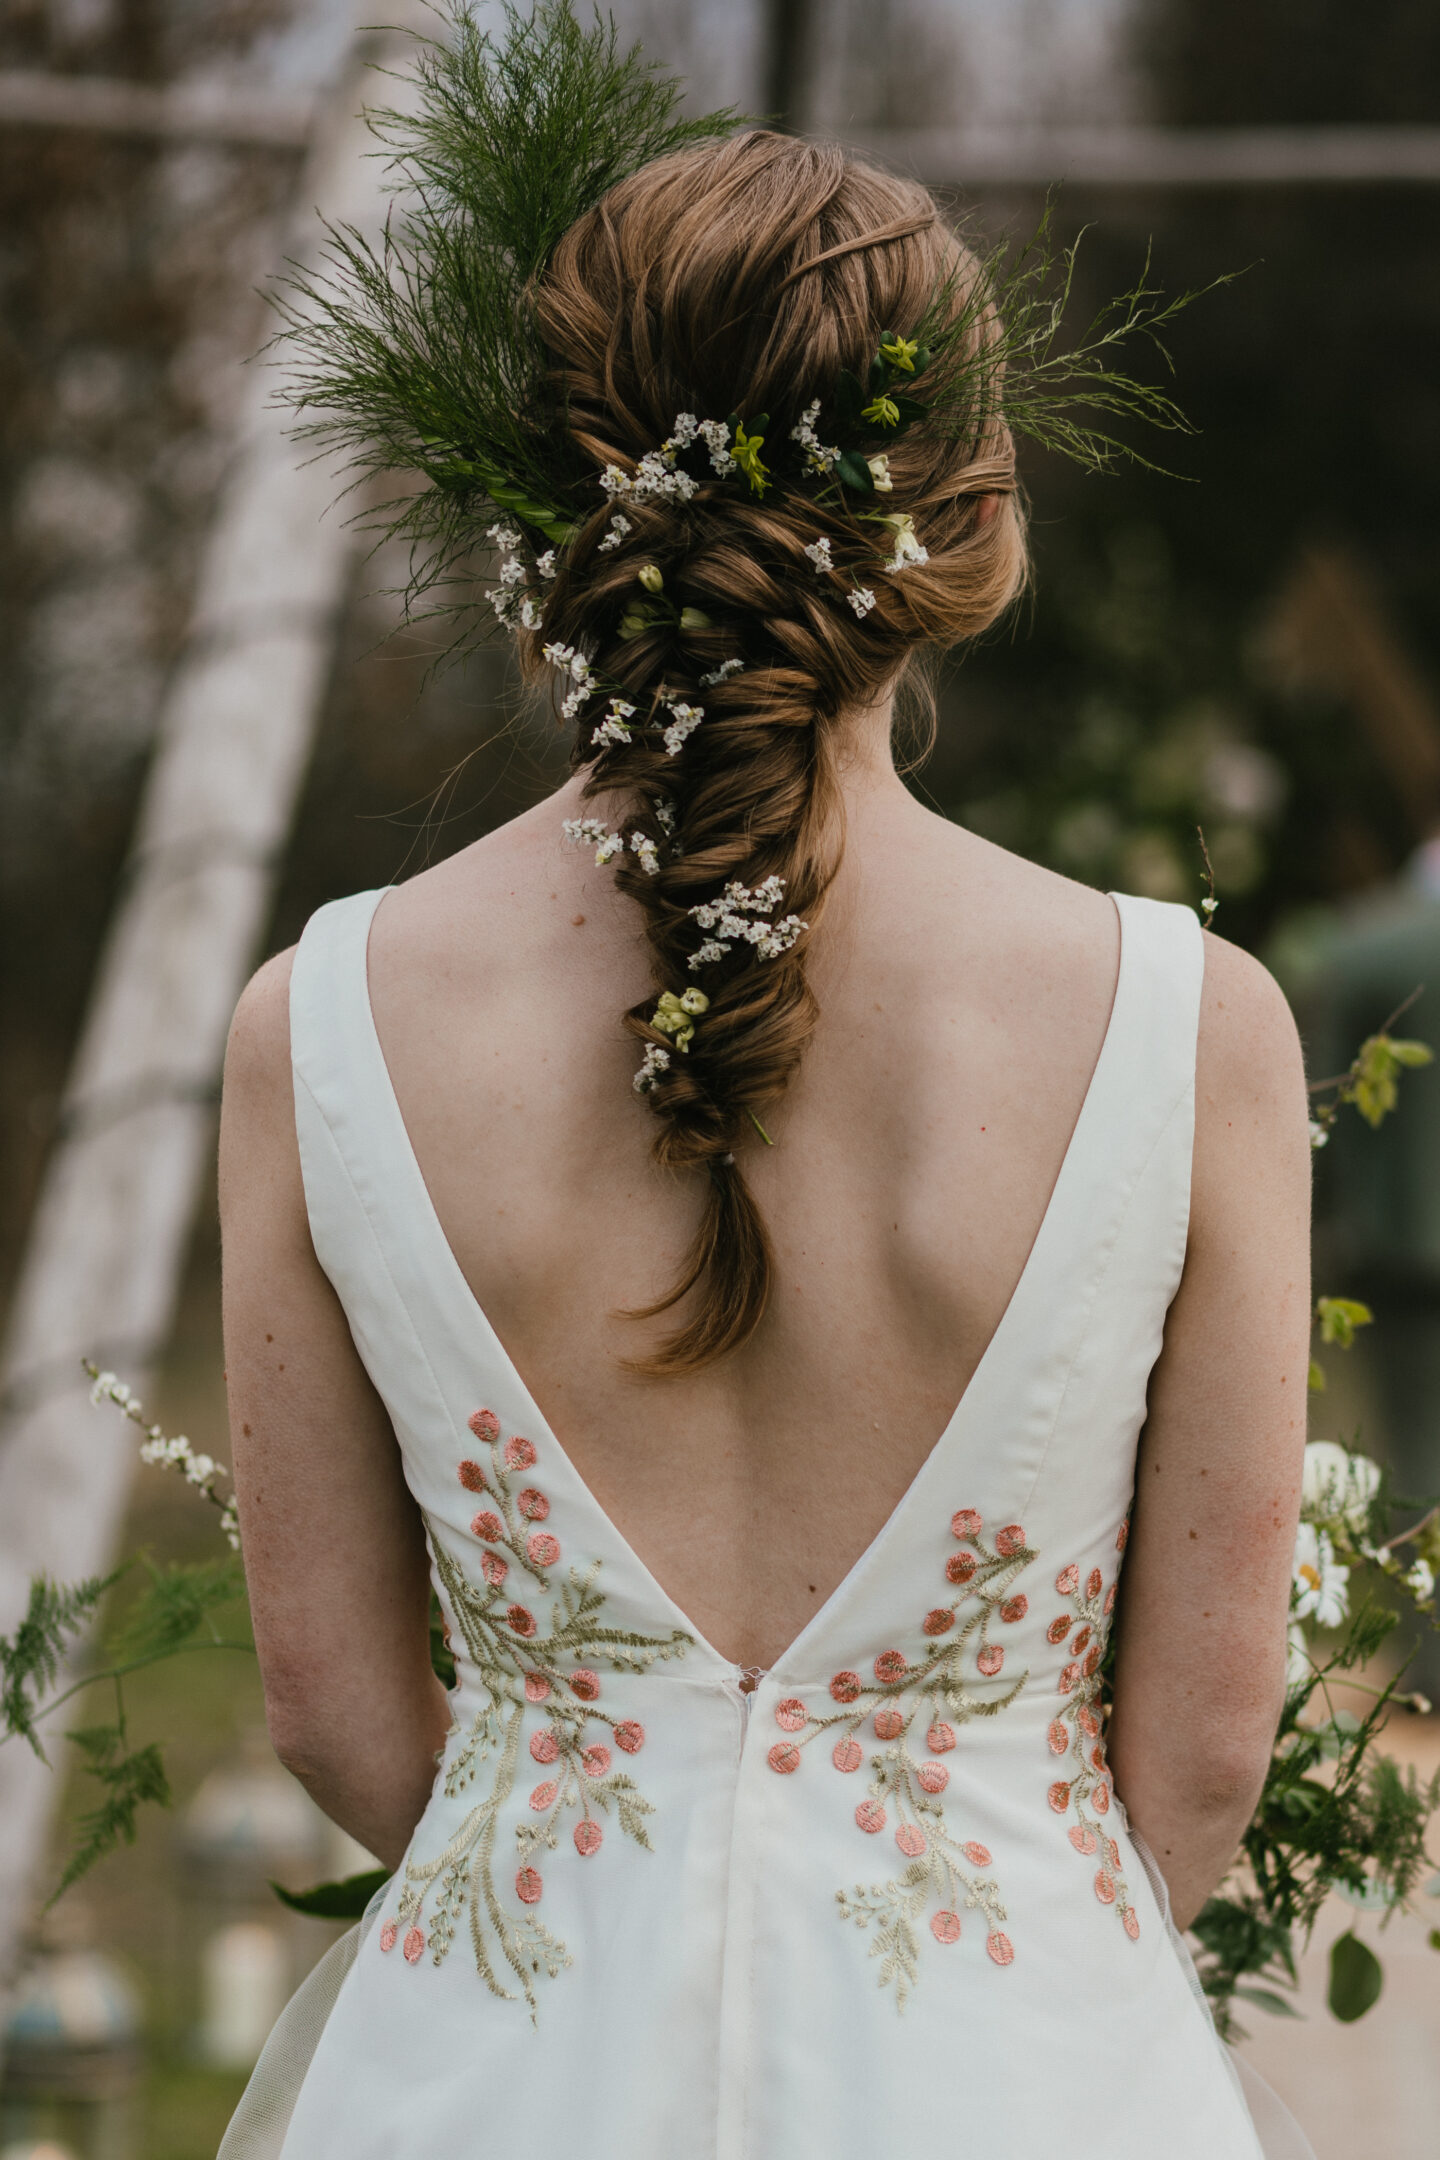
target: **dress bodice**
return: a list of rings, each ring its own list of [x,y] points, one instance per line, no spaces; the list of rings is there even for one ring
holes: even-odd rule
[[[754,1682],[705,1641],[632,1549],[571,1464],[466,1283],[436,1217],[389,1080],[369,1004],[365,951],[377,893],[322,908],[301,940],[291,990],[297,1125],[313,1241],[397,1434],[457,1663],[453,1723],[430,1803],[330,2013],[277,2151],[294,2160],[537,2152],[569,2134],[596,2160],[664,2154],[718,2160],[871,2153],[914,2135],[945,2152],[979,2147],[1007,2159],[1254,2160],[1261,2147],[1114,1795],[1099,1712],[1099,1668],[1117,1594],[1145,1395],[1186,1250],[1202,934],[1189,910],[1120,895],[1121,960],[1108,1032],[1043,1221],[1010,1304],[946,1429],[877,1537],[774,1667]]]

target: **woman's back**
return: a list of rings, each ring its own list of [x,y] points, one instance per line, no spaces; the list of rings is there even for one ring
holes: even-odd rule
[[[439,1219],[468,1282],[587,1482],[701,1630],[740,1664],[769,1665],[823,1601],[893,1509],[952,1413],[1007,1305],[1037,1231],[1105,1035],[1116,978],[1119,931],[1111,902],[994,848],[919,807],[893,775],[880,714],[847,794],[847,850],[813,977],[822,1008],[818,1031],[766,1146],[753,1135],[743,1164],[777,1236],[777,1286],[757,1335],[718,1366],[663,1380],[628,1374],[619,1360],[650,1347],[666,1323],[634,1324],[616,1310],[648,1303],[673,1275],[694,1227],[695,1194],[648,1165],[646,1122],[627,1084],[634,1054],[612,1018],[644,987],[636,925],[604,875],[560,842],[558,800],[385,899],[370,940],[370,990],[387,1065]]]

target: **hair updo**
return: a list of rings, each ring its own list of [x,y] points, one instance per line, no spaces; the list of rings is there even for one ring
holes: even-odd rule
[[[582,710],[572,762],[590,771],[585,793],[623,792],[628,824],[656,844],[657,871],[629,853],[616,864],[621,887],[643,912],[657,994],[701,986],[710,1001],[685,1055],[673,1055],[643,1097],[658,1124],[653,1154],[660,1165],[705,1175],[704,1213],[679,1277],[664,1298],[633,1317],[653,1318],[693,1294],[690,1315],[638,1371],[693,1372],[746,1341],[764,1314],[773,1273],[769,1236],[742,1169],[743,1151],[794,1075],[819,1017],[805,963],[844,845],[837,759],[844,717],[877,701],[921,647],[946,648],[989,627],[1022,586],[1027,562],[1010,436],[992,416],[976,440],[916,424],[897,438],[888,459],[893,488],[876,508],[912,517],[929,560],[884,574],[884,529],[790,487],[755,497],[733,484],[700,487],[689,500],[624,497],[629,529],[615,545],[608,501],[586,514],[546,593],[542,628],[520,639],[525,667],[538,673],[543,643],[571,644],[646,717],[668,699],[703,704],[705,722],[670,756],[652,728],[621,742],[592,743],[595,707]],[[820,146],[760,129],[660,158],[615,186],[562,237],[535,290],[539,325],[566,424],[585,458],[629,472],[669,437],[678,414],[768,416],[771,441],[787,437],[815,397],[828,403],[842,368],[863,379],[881,334],[918,324],[948,275],[960,305],[972,262],[925,189]],[[772,876],[783,880],[783,906],[809,926],[791,948],[765,958],[746,942],[692,973],[698,933],[688,911],[737,881],[751,890]],[[637,572],[653,562],[673,607],[636,625]],[[624,1015],[640,1043],[675,1047],[652,1023],[654,996]],[[836,574],[820,573],[805,548],[828,538]],[[853,585],[872,589],[875,605],[861,618],[847,599]],[[982,521],[978,503],[998,494],[998,513]],[[726,661],[744,668],[713,680]]]

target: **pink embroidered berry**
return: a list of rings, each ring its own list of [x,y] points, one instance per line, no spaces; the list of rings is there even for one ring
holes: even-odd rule
[[[950,1608],[934,1608],[927,1613],[922,1624],[924,1633],[928,1636],[935,1637],[948,1632],[955,1624],[955,1614]]]
[[[923,1790],[930,1794],[937,1794],[945,1789],[949,1781],[949,1771],[943,1764],[935,1762],[921,1764],[916,1774],[917,1781]]]
[[[1098,1841],[1094,1832],[1085,1825],[1075,1825],[1070,1828],[1067,1834],[1075,1850],[1083,1856],[1093,1855],[1098,1847]]]
[[[576,1825],[573,1835],[576,1848],[582,1857],[589,1857],[599,1849],[603,1839],[603,1833],[600,1825],[592,1819],[587,1818]]]
[[[1016,1623],[1023,1619],[1028,1611],[1028,1597],[1022,1592],[1002,1601],[999,1607],[999,1616],[1004,1623]]]
[[[1092,1569],[1087,1580],[1086,1589],[1087,1598],[1092,1601],[1100,1596],[1103,1585],[1103,1579],[1101,1570],[1097,1567]]]
[[[948,1722],[937,1720],[928,1729],[926,1737],[926,1746],[932,1754],[940,1754],[953,1750],[956,1744],[956,1735],[954,1729]]]
[[[960,1509],[952,1516],[950,1526],[952,1534],[957,1540],[973,1539],[980,1533],[982,1526],[982,1515],[973,1509]]]
[[[1070,1645],[1072,1654],[1077,1657],[1084,1651],[1091,1641],[1093,1632],[1092,1628],[1087,1624],[1078,1629]]]
[[[903,1732],[905,1722],[903,1714],[897,1709],[885,1707],[877,1710],[874,1715],[874,1729],[877,1737],[886,1741],[898,1739]]]
[[[1051,1752],[1059,1757],[1066,1753],[1069,1743],[1069,1738],[1065,1725],[1059,1719],[1050,1723],[1047,1733],[1047,1743]]]
[[[589,1668],[577,1668],[569,1677],[569,1686],[577,1698],[586,1701],[597,1700],[600,1694],[600,1684],[598,1676]]]
[[[1140,1924],[1137,1916],[1133,1908],[1127,1907],[1122,1916],[1122,1924],[1127,1937],[1133,1941],[1138,1939],[1140,1932]]]
[[[884,1829],[887,1819],[886,1810],[878,1799],[868,1798],[858,1805],[855,1811],[855,1819],[859,1828],[868,1834],[877,1834]]]
[[[1071,1563],[1063,1569],[1056,1579],[1055,1588],[1061,1596],[1070,1596],[1077,1590],[1079,1583],[1079,1570],[1077,1564]]]
[[[778,1742],[769,1749],[767,1759],[772,1770],[779,1774],[792,1774],[799,1769],[801,1757],[799,1748],[792,1742]]]
[[[533,1444],[529,1439],[517,1435],[512,1437],[506,1444],[504,1450],[504,1460],[507,1467],[512,1470],[531,1468],[537,1460],[537,1452]]]
[[[1121,1862],[1118,1844],[1113,1839],[1106,1837],[1103,1842],[1113,1871],[1118,1875],[1121,1869]]]
[[[537,1672],[530,1672],[525,1675],[524,1684],[525,1698],[532,1703],[543,1702],[549,1698],[551,1691],[550,1681],[542,1674]]]
[[[775,1706],[775,1721],[785,1731],[797,1731],[803,1729],[808,1721],[804,1704],[797,1698],[785,1698]]]
[[[898,1848],[908,1858],[918,1858],[926,1851],[928,1842],[923,1831],[916,1824],[900,1824],[895,1833],[895,1841]]]
[[[524,1640],[531,1637],[537,1632],[537,1624],[534,1617],[528,1609],[518,1604],[513,1604],[507,1608],[507,1622],[513,1633]]]
[[[1103,1815],[1109,1812],[1111,1801],[1110,1788],[1106,1780],[1102,1779],[1096,1782],[1091,1798],[1093,1805],[1097,1813]]]
[[[509,1563],[503,1556],[487,1551],[481,1557],[481,1571],[487,1583],[497,1587],[503,1583],[509,1571]]]
[[[851,1738],[839,1740],[832,1751],[832,1761],[835,1768],[843,1773],[851,1773],[859,1769],[864,1759],[864,1750],[856,1740]]]
[[[1052,1783],[1048,1789],[1047,1797],[1049,1805],[1055,1812],[1063,1814],[1067,1811],[1070,1799],[1070,1783],[1061,1780]]]
[[[1057,1691],[1067,1695],[1072,1691],[1079,1677],[1080,1667],[1078,1663],[1071,1663],[1062,1669],[1057,1684]]]
[[[382,1952],[387,1953],[393,1949],[398,1935],[398,1924],[394,1921],[387,1921],[381,1928],[379,1940],[379,1946]]]
[[[962,1586],[973,1577],[979,1565],[977,1557],[973,1554],[961,1551],[951,1555],[947,1561],[945,1569],[946,1578],[953,1584]]]
[[[1004,1661],[1004,1651],[1000,1646],[987,1644],[977,1654],[976,1662],[979,1672],[986,1677],[993,1677],[1001,1671]]]
[[[1093,1644],[1084,1657],[1082,1670],[1086,1678],[1092,1677],[1097,1670],[1100,1660],[1101,1653],[1099,1644]]]
[[[1098,1771],[1104,1772],[1105,1766],[1105,1756],[1103,1744],[1097,1742],[1091,1749],[1090,1758],[1092,1766]]]
[[[1103,1868],[1097,1872],[1094,1882],[1095,1893],[1098,1900],[1108,1906],[1115,1902],[1116,1886],[1113,1878],[1107,1870]]]
[[[903,1679],[908,1669],[904,1655],[897,1650],[891,1649],[879,1654],[874,1662],[875,1679],[883,1684],[890,1684]]]
[[[523,1903],[530,1905],[539,1903],[543,1889],[543,1879],[538,1870],[530,1866],[522,1866],[515,1877],[516,1894]]]
[[[1014,1961],[1014,1951],[1010,1939],[1002,1931],[994,1931],[987,1937],[987,1953],[996,1964],[1003,1967],[1008,1966]]]
[[[543,1812],[553,1804],[558,1794],[558,1785],[556,1781],[547,1780],[536,1786],[529,1797],[529,1804],[532,1810]]]
[[[536,1532],[528,1539],[526,1549],[529,1560],[537,1567],[546,1568],[554,1566],[560,1559],[560,1544],[554,1536],[545,1532]]]
[[[1000,1529],[995,1536],[995,1546],[997,1553],[1003,1557],[1011,1557],[1025,1547],[1025,1534],[1022,1526],[1018,1524],[1010,1524]]]
[[[1112,1583],[1105,1596],[1102,1608],[1102,1612],[1107,1616],[1112,1613],[1116,1602],[1117,1586]]]
[[[587,1777],[593,1780],[604,1778],[609,1773],[612,1762],[611,1750],[602,1743],[595,1743],[585,1749],[582,1755],[582,1766]]]
[[[1079,1706],[1076,1715],[1077,1723],[1082,1731],[1087,1737],[1094,1738],[1098,1736],[1100,1728],[1098,1719],[1092,1708],[1088,1704]]]
[[[950,1910],[941,1909],[935,1913],[930,1922],[930,1929],[935,1939],[942,1944],[952,1944],[961,1938],[961,1921],[958,1914]]]
[[[645,1734],[643,1726],[638,1720],[623,1720],[614,1726],[613,1735],[617,1746],[628,1754],[638,1753],[644,1744]]]
[[[414,1966],[424,1954],[426,1937],[418,1926],[412,1926],[405,1936],[403,1946],[403,1955],[406,1961]]]
[[[559,1753],[559,1743],[553,1730],[546,1726],[537,1731],[533,1734],[529,1743],[529,1751],[533,1759],[539,1764],[549,1764],[555,1762]]]
[[[862,1684],[858,1674],[849,1670],[843,1670],[834,1674],[829,1685],[829,1690],[833,1698],[839,1703],[849,1703],[856,1700],[861,1692]]]
[[[548,1517],[550,1510],[550,1502],[544,1493],[533,1487],[526,1487],[521,1490],[517,1497],[517,1505],[521,1514],[531,1521],[543,1521]]]
[[[989,1867],[992,1863],[992,1856],[989,1849],[979,1842],[969,1842],[962,1846],[962,1852],[972,1865],[979,1867]]]
[[[1064,1641],[1073,1624],[1072,1617],[1065,1615],[1061,1615],[1051,1622],[1047,1629],[1047,1640],[1054,1646]]]
[[[480,1463],[467,1459],[460,1463],[458,1472],[459,1480],[464,1488],[473,1492],[483,1492],[487,1490],[485,1475]]]
[[[473,1413],[467,1422],[472,1434],[483,1443],[492,1444],[498,1439],[500,1431],[500,1423],[494,1412],[486,1408],[482,1408]]]
[[[504,1537],[504,1527],[500,1517],[492,1511],[485,1510],[476,1514],[472,1519],[470,1526],[472,1534],[479,1539],[497,1541]]]
[[[1123,1519],[1117,1531],[1115,1543],[1116,1552],[1123,1552],[1128,1542],[1129,1528],[1129,1517]]]

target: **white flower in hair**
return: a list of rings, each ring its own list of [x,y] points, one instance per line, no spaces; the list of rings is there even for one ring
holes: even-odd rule
[[[821,408],[819,399],[815,399],[807,408],[798,424],[790,431],[792,440],[798,442],[805,451],[807,468],[812,474],[823,475],[833,469],[841,454],[838,448],[822,445],[815,431],[815,424]]]
[[[831,540],[827,537],[823,536],[804,547],[803,552],[806,558],[812,563],[817,576],[832,572],[834,568],[831,550]]]
[[[546,581],[554,580],[557,570],[557,550],[553,547],[537,557],[536,568],[538,575]]]
[[[670,703],[667,708],[673,716],[672,724],[664,730],[663,739],[667,754],[673,757],[679,753],[684,743],[701,723],[704,716],[704,708],[682,703]]]
[[[731,676],[744,670],[745,662],[740,658],[730,658],[723,663],[715,670],[700,677],[700,686],[708,688],[724,682]]]
[[[872,589],[862,587],[854,589],[847,594],[846,598],[857,618],[863,620],[876,605],[876,596]]]
[[[866,459],[866,463],[871,474],[874,487],[878,493],[893,492],[893,480],[889,470],[888,453],[878,453]]]
[[[603,867],[625,850],[625,835],[610,830],[601,819],[590,818],[564,819],[562,827],[565,839],[572,844],[594,846],[596,866]]]
[[[657,797],[654,807],[654,813],[657,821],[668,835],[673,833],[675,824],[675,808],[673,803],[668,797]]]
[[[539,603],[531,596],[527,594],[521,599],[519,611],[520,621],[525,629],[533,631],[539,628],[543,619],[543,611]]]
[[[619,548],[625,536],[633,529],[632,522],[617,510],[611,517],[605,536],[599,541],[597,552],[610,552]]]
[[[709,451],[712,469],[719,475],[724,476],[735,470],[736,461],[729,448],[729,428],[724,422],[708,420],[698,424],[697,433],[704,440]]]
[[[883,521],[895,534],[893,556],[885,566],[889,575],[896,575],[909,565],[922,566],[929,561],[928,552],[916,539],[913,519],[909,515],[897,514],[886,517]]]
[[[653,1043],[646,1045],[641,1066],[636,1073],[632,1084],[636,1093],[643,1095],[653,1090],[660,1075],[669,1069],[671,1061],[669,1051],[661,1046]]]
[[[691,971],[726,956],[739,941],[750,944],[760,958],[775,958],[792,947],[809,924],[792,914],[775,923],[762,919],[771,916],[784,897],[784,881],[773,873],[752,890],[739,881],[728,882],[719,901],[698,903],[687,911],[703,931],[719,931],[720,937],[708,937],[688,961]]]
[[[630,849],[637,854],[641,867],[647,875],[653,876],[658,874],[660,866],[657,847],[654,841],[637,830],[632,830],[630,837]]]

